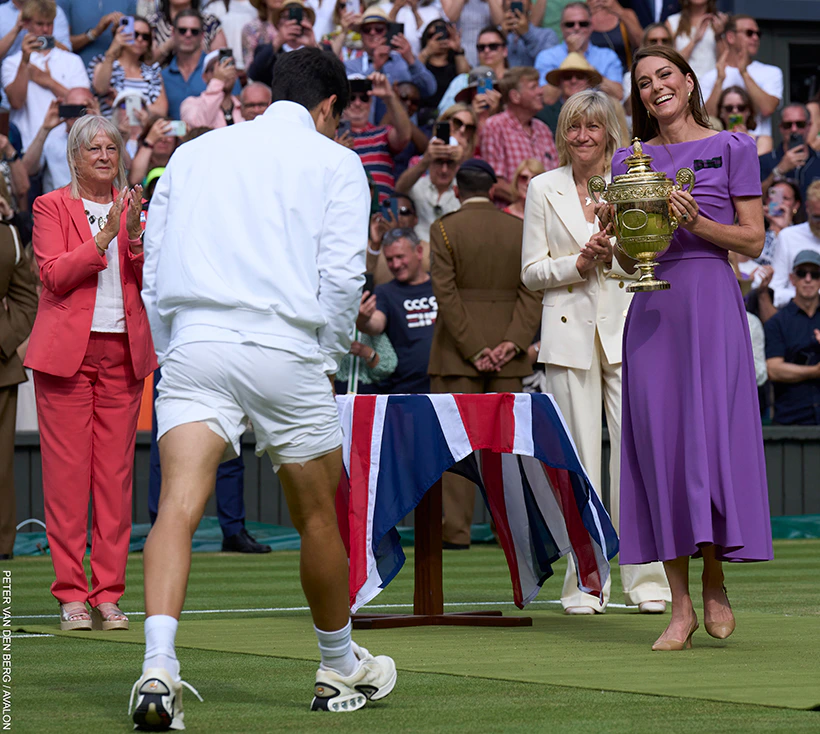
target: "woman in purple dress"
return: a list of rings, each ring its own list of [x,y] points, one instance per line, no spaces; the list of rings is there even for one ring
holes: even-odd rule
[[[702,104],[701,90],[692,69],[677,52],[659,45],[638,50],[631,70],[634,135],[646,142],[643,151],[654,158],[652,166],[672,178],[681,166],[697,171],[693,193],[673,192],[669,208],[681,223],[656,269],[657,277],[670,281],[672,290],[634,294],[626,323],[623,356],[623,421],[621,507],[621,564],[639,564],[663,560],[672,592],[672,618],[652,650],[677,650],[689,647],[698,622],[689,591],[689,557],[703,557],[702,590],[705,628],[711,636],[722,639],[733,633],[735,623],[724,585],[723,561],[761,561],[773,558],[761,428],[750,339],[741,293],[727,256],[730,251],[757,258],[764,242],[759,166],[754,144],[748,136],[712,130]],[[619,150],[612,160],[612,177],[626,172],[624,160],[631,150]],[[618,259],[629,271],[635,264],[618,248]]]

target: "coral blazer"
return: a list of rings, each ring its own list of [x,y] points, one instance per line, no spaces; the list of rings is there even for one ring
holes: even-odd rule
[[[33,208],[34,221],[33,246],[43,289],[25,360],[25,367],[60,377],[71,377],[78,371],[86,354],[97,293],[97,273],[107,267],[106,255],[101,257],[94,241],[81,199],[71,199],[69,186],[36,198]],[[155,369],[157,365],[149,324],[141,298],[143,254],[136,255],[131,252],[126,226],[126,211],[122,215],[118,237],[118,249],[125,318],[133,370],[136,379],[143,379]]]

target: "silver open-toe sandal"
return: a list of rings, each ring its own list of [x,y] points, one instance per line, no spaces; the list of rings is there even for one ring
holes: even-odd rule
[[[60,628],[62,631],[79,630],[92,630],[92,622],[87,609],[84,603],[74,602],[63,604],[60,605]]]
[[[91,629],[105,631],[119,629],[125,630],[129,629],[129,621],[126,615],[118,608],[116,604],[107,603],[111,605],[104,611],[101,608],[102,604],[92,608],[91,613]]]

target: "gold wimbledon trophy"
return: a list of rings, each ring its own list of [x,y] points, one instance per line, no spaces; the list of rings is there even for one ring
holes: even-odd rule
[[[633,154],[626,158],[627,173],[615,177],[608,187],[603,177],[595,176],[588,181],[588,190],[591,197],[599,204],[598,194],[605,193],[605,201],[614,206],[614,229],[618,242],[627,255],[636,260],[641,273],[640,279],[627,287],[628,292],[641,292],[670,289],[670,285],[667,281],[656,279],[654,272],[658,257],[667,249],[679,221],[670,213],[669,202],[672,191],[684,189],[688,184],[690,193],[695,183],[695,172],[689,168],[682,168],[675,174],[676,184],[663,173],[651,170],[652,157],[643,153],[640,139],[634,138],[633,143]]]

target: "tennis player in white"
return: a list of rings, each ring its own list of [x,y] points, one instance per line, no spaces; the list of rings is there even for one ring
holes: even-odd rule
[[[215,130],[177,149],[152,198],[146,235],[143,297],[163,375],[156,404],[163,479],[158,515],[145,547],[146,651],[142,675],[131,690],[136,728],[151,730],[183,729],[182,684],[173,643],[189,577],[192,538],[214,486],[218,463],[237,454],[247,419],[253,421],[257,454],[268,453],[281,481],[293,522],[301,537],[301,581],[312,615],[321,654],[311,709],[337,712],[354,710],[391,693],[397,676],[393,659],[374,656],[352,642],[348,602],[348,563],[336,520],[334,497],[341,470],[341,430],[330,383],[339,361],[349,348],[363,280],[371,194],[358,155],[332,141],[349,93],[344,67],[338,59],[315,48],[286,53],[277,63],[272,106],[254,121]]]

